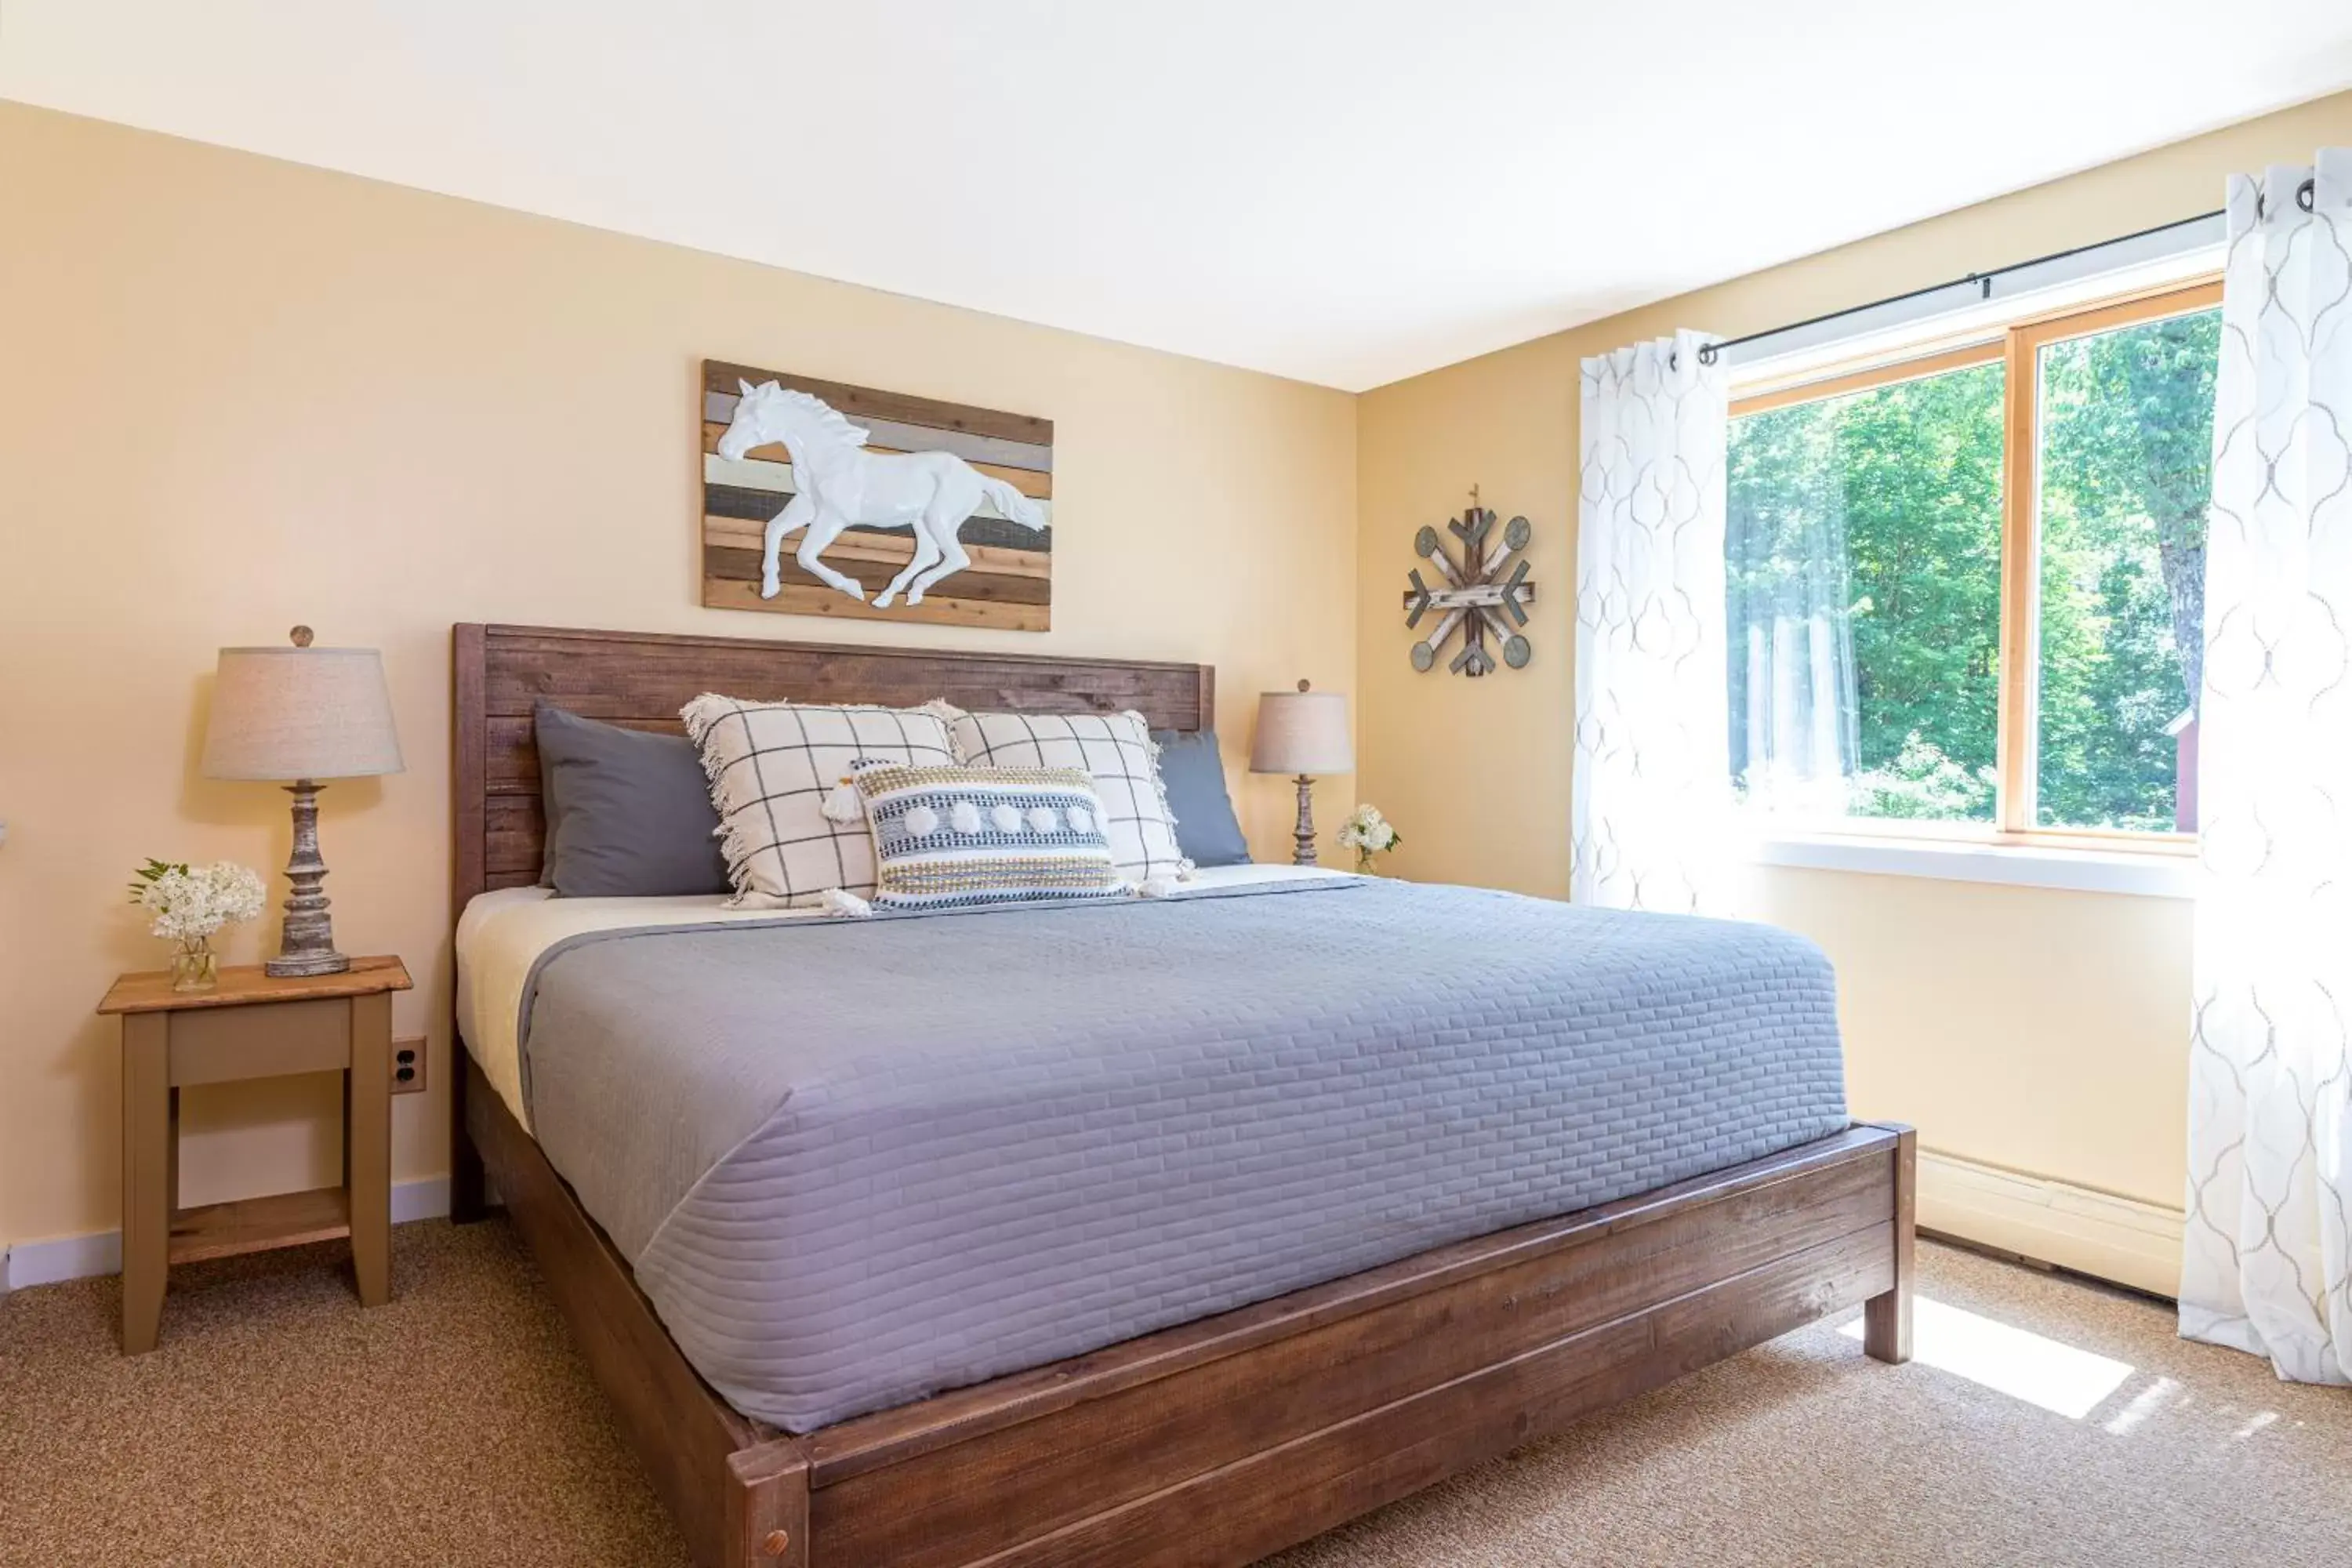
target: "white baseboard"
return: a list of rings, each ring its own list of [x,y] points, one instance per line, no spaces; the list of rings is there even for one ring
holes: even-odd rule
[[[2178,1294],[2185,1220],[2184,1212],[1923,1150],[1918,1154],[1917,1223],[1924,1227],[2168,1298]]]
[[[119,1230],[95,1234],[12,1244],[8,1255],[8,1287],[12,1289],[121,1272],[121,1241]]]
[[[2168,1297],[2176,1293],[2179,1278],[2184,1215],[2174,1210],[1924,1150],[1918,1155],[1917,1220],[1924,1227]],[[106,1232],[14,1244],[0,1255],[0,1291],[121,1272],[120,1232]],[[391,1215],[395,1224],[448,1214],[448,1180],[445,1175],[394,1184]]]
[[[74,1279],[114,1274],[121,1272],[121,1238],[119,1229],[105,1232],[13,1244],[0,1254],[0,1292]],[[391,1218],[394,1224],[445,1215],[449,1212],[448,1177],[437,1176],[394,1183],[391,1194]]]

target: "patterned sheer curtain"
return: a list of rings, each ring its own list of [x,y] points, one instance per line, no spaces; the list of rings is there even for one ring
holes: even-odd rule
[[[2200,778],[2203,875],[2197,913],[2187,1243],[2179,1306],[2182,1334],[2268,1356],[2283,1378],[2352,1383],[2352,1085],[2346,1047],[2352,1026],[2352,150],[2333,150],[2314,169],[2280,167],[2231,181],[2207,574]]]
[[[1844,465],[1838,455],[1839,422],[1828,405],[1811,404],[1755,416],[1762,427],[1746,443],[1728,486],[1727,601],[1730,708],[1730,770],[1744,802],[1760,810],[1805,817],[1844,817],[1859,756],[1859,710],[1851,622],[1853,596],[1845,524]]]
[[[1728,777],[1725,607],[1725,467],[1728,406],[1723,370],[1698,363],[1703,334],[1685,331],[1582,363],[1571,892],[1575,901],[1612,907],[1688,912],[1707,909],[1717,899]]]

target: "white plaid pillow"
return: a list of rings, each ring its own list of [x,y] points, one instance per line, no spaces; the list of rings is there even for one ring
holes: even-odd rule
[[[1081,768],[1091,773],[1105,812],[1104,826],[1119,875],[1132,881],[1189,878],[1194,868],[1177,844],[1171,813],[1158,766],[1159,749],[1141,713],[1046,715],[1009,712],[963,712],[938,703],[934,709],[952,716],[951,735],[962,762],[977,766],[1013,768]]]
[[[721,843],[738,905],[803,908],[822,905],[830,889],[870,898],[877,875],[871,837],[862,816],[838,823],[824,815],[825,801],[860,760],[950,766],[958,762],[942,713],[922,710],[748,701],[713,694],[699,697],[680,710],[689,735],[698,747],[720,822]]]

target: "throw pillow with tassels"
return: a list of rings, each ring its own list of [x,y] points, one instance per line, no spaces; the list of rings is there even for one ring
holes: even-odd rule
[[[1129,892],[1115,867],[1101,801],[1084,769],[1002,768],[868,763],[853,767],[845,786],[869,833],[877,868],[874,905],[882,909],[925,910],[1118,898]],[[836,797],[827,814],[841,816],[845,804]]]

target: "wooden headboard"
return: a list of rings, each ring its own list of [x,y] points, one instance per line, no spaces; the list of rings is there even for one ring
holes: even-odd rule
[[[776,641],[746,638],[461,624],[454,627],[455,732],[453,752],[457,910],[483,889],[532,884],[540,873],[544,825],[531,712],[542,700],[591,718],[642,730],[682,732],[677,710],[695,697],[709,690],[751,699],[916,706],[937,697],[971,709],[1062,713],[1139,710],[1154,728],[1192,731],[1213,728],[1214,669],[1206,665]]]

